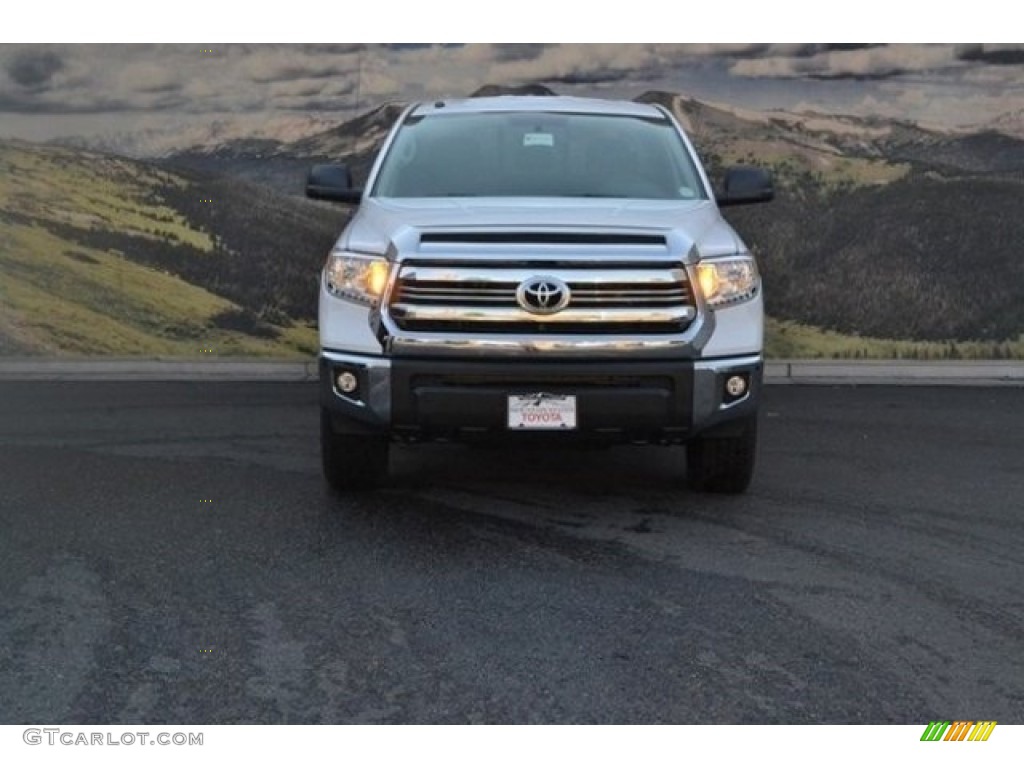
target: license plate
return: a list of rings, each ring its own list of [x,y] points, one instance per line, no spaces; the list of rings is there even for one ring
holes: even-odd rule
[[[520,430],[570,430],[576,428],[576,395],[556,395],[544,393],[522,395],[509,395],[508,400],[508,428]]]

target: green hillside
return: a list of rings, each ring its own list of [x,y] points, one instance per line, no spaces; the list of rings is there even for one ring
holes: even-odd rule
[[[146,261],[167,249],[212,268],[222,257],[216,236],[191,224],[185,216],[165,201],[170,197],[202,193],[193,182],[147,165],[91,153],[3,141],[0,145],[0,322],[0,355],[129,355],[202,357],[212,355],[251,355],[289,357],[311,353],[315,348],[315,331],[307,325],[288,322],[277,325],[264,321],[240,333],[238,318],[247,318],[251,311],[238,303]],[[104,238],[117,240],[119,249],[95,245]]]
[[[875,359],[898,360],[977,360],[1024,359],[1024,333],[1013,340],[997,342],[971,341],[914,341],[845,334],[799,323],[768,317],[765,329],[765,355],[772,359]]]

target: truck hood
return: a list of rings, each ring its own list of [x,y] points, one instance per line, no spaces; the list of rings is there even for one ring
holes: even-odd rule
[[[687,261],[734,254],[746,248],[711,201],[678,202],[674,201],[575,200],[554,202],[549,198],[467,199],[421,198],[405,199],[365,199],[338,241],[338,247],[357,252],[384,255],[393,258],[417,249],[420,235],[429,232],[513,232],[520,231],[569,232],[593,234],[664,234],[671,249]]]

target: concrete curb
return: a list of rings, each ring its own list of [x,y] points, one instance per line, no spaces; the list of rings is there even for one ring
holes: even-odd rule
[[[315,381],[318,377],[317,361],[283,361],[244,359],[231,360],[121,359],[22,359],[0,360],[0,380],[48,381]],[[771,384],[827,385],[1024,386],[1024,361],[901,361],[771,360],[765,365],[765,382]]]
[[[318,379],[317,361],[272,361],[248,359],[228,360],[162,360],[140,359],[83,359],[69,360],[47,359],[21,359],[17,360],[0,360],[0,380],[101,381],[310,381]]]
[[[851,361],[839,360],[784,360],[766,362],[765,380],[770,383],[837,385],[858,385],[981,386],[1024,386],[1024,361],[930,361],[874,360]]]

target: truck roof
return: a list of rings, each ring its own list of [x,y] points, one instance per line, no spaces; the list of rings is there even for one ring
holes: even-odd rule
[[[565,96],[505,95],[504,96],[445,99],[419,103],[412,108],[411,114],[418,116],[447,113],[524,112],[562,112],[619,115],[642,117],[663,117],[664,113],[654,105],[625,100],[613,100]]]

